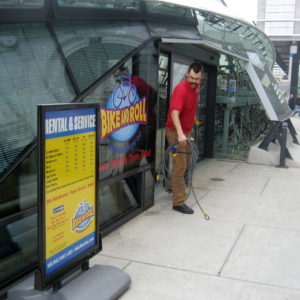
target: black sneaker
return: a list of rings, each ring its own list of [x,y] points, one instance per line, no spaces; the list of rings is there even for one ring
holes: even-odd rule
[[[183,205],[177,206],[173,206],[173,210],[180,212],[184,214],[193,214],[194,212],[195,211],[186,205],[184,203]]]

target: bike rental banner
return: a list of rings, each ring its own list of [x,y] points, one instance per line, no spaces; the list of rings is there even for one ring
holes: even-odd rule
[[[140,77],[129,74],[126,74],[116,77],[116,83],[104,106],[100,108],[100,148],[103,154],[100,158],[99,172],[103,174],[116,175],[129,170],[154,161],[155,129],[154,108],[151,104],[156,98],[156,91]]]

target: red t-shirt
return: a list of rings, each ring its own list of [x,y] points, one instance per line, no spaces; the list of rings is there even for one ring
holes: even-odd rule
[[[138,94],[141,98],[147,96],[152,93],[154,92],[154,90],[152,86],[151,86],[147,83],[141,78],[137,76],[132,76],[131,79],[131,83],[135,85],[137,89]]]
[[[175,129],[171,116],[171,111],[175,110],[179,111],[179,118],[181,125],[182,129],[185,134],[191,132],[194,123],[197,107],[198,102],[199,90],[200,85],[193,89],[186,80],[178,84],[175,88],[171,97],[170,105],[166,125],[171,131]]]

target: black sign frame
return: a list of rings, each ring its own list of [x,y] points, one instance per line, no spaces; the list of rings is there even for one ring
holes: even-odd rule
[[[98,190],[99,192],[99,174],[98,170],[99,166],[99,128],[100,124],[99,111],[99,105],[92,103],[73,103],[69,104],[61,104],[39,105],[37,106],[38,112],[38,170],[37,174],[38,190],[38,258],[38,268],[35,274],[34,288],[37,290],[45,290],[52,287],[56,290],[61,287],[61,280],[79,269],[86,270],[89,268],[89,259],[98,253],[102,250],[102,245],[100,229],[100,212]],[[81,111],[93,110],[95,114],[95,148],[94,184],[95,191],[94,192],[95,197],[94,201],[95,205],[95,220],[94,243],[89,247],[65,263],[60,267],[49,274],[46,274],[46,205],[45,201],[46,197],[46,152],[45,154],[46,144],[45,134],[46,128],[45,122],[46,118],[46,113],[51,112],[57,113],[62,112],[70,112],[71,110],[80,112]]]

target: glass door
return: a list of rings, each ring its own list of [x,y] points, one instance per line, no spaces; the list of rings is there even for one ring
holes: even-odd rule
[[[192,59],[176,55],[172,53],[162,52],[159,57],[159,66],[158,75],[159,87],[157,128],[156,139],[156,173],[161,174],[161,166],[165,150],[167,146],[165,136],[165,125],[167,118],[169,104],[174,87],[182,81],[185,80],[189,65],[194,61]],[[196,117],[200,121],[200,125],[195,125],[192,132],[192,136],[196,143],[199,153],[199,159],[203,158],[204,154],[205,137],[207,117],[207,74],[205,71],[205,75],[201,82],[197,113]]]
[[[156,160],[155,158],[156,164],[156,173],[159,174],[161,173],[161,166],[166,146],[165,143],[165,124],[167,119],[167,115],[169,106],[170,92],[170,53],[160,53],[159,59],[158,82],[158,89],[159,87],[158,94],[157,124],[156,139]]]
[[[201,81],[197,113],[197,119],[199,122],[199,124],[194,126],[193,132],[193,136],[195,140],[199,152],[199,156],[198,159],[202,159],[204,156],[205,149],[204,149],[206,134],[207,114],[207,88],[208,86],[207,73],[208,72],[204,71],[204,75]]]

